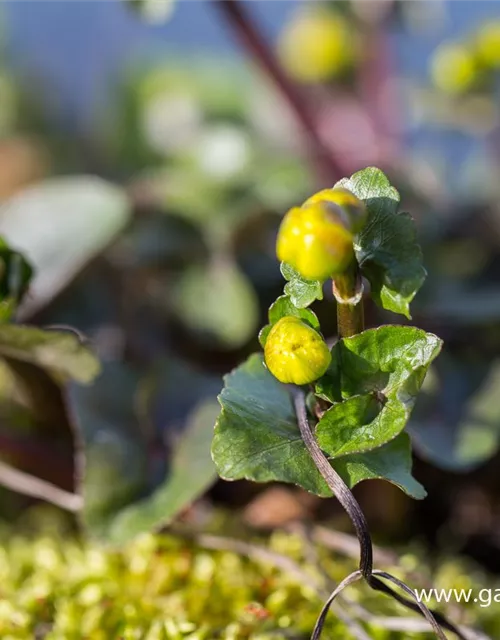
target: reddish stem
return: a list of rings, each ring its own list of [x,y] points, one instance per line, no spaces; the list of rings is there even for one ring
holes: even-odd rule
[[[375,129],[379,135],[380,144],[383,148],[384,156],[393,161],[394,156],[399,149],[399,135],[401,124],[401,107],[399,99],[391,80],[394,76],[394,56],[391,50],[388,33],[391,14],[392,0],[387,0],[379,5],[379,13],[361,27],[360,34],[363,40],[363,59],[358,67],[357,78],[360,95],[367,113],[369,113]]]
[[[277,61],[273,51],[260,34],[259,30],[247,10],[239,0],[215,0],[214,6],[223,14],[247,50],[272,80],[286,100],[294,113],[314,151],[315,158],[321,179],[331,183],[341,177],[344,173],[341,165],[330,149],[325,146],[318,131],[316,122],[306,102],[298,89],[288,78]]]

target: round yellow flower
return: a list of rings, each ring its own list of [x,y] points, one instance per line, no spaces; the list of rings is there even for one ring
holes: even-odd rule
[[[303,206],[307,206],[321,202],[331,203],[341,208],[341,213],[344,213],[343,220],[345,226],[355,234],[360,232],[366,223],[368,213],[366,207],[363,202],[350,191],[342,187],[325,189],[313,195],[305,202]]]
[[[302,385],[313,382],[321,377],[326,371],[331,361],[331,355],[327,345],[320,334],[300,319],[292,316],[284,316],[272,328],[267,338],[265,346],[265,362],[270,372],[281,382]]]
[[[353,237],[350,231],[346,229],[341,219],[335,212],[328,209],[327,202],[318,202],[301,208],[292,208],[285,216],[279,229],[276,249],[279,260],[289,264],[306,279],[323,281],[332,276],[345,270],[353,258]]]

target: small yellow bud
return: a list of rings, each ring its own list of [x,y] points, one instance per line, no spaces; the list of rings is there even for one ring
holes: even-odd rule
[[[353,237],[350,231],[346,229],[340,217],[334,212],[329,210],[326,202],[318,202],[301,208],[292,208],[285,216],[279,229],[277,241],[277,255],[280,261],[288,263],[305,279],[323,281],[335,274],[342,273],[353,258]]]
[[[331,355],[327,345],[320,334],[297,317],[285,316],[278,321],[272,328],[268,336],[265,346],[265,362],[271,373],[280,381],[284,383],[292,383],[298,385],[308,384],[320,378],[326,371],[331,361]]]
[[[344,216],[344,220],[345,226],[355,234],[360,232],[366,223],[368,213],[366,207],[363,202],[347,189],[338,186],[337,188],[325,189],[313,195],[305,202],[303,206],[307,206],[321,202],[331,203],[340,207]]]

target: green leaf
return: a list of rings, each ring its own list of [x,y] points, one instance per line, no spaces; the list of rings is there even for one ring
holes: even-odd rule
[[[375,450],[365,453],[349,455],[336,460],[333,465],[335,469],[347,484],[351,488],[361,481],[369,479],[384,479],[394,484],[410,496],[416,499],[423,499],[427,495],[424,487],[411,475],[412,465],[411,444],[409,436],[405,433],[401,433],[394,440]]]
[[[139,533],[163,527],[204,492],[215,481],[217,476],[215,467],[210,455],[210,443],[213,433],[212,426],[219,412],[219,405],[214,401],[206,401],[195,408],[188,417],[186,425],[170,462],[170,469],[165,480],[151,496],[122,510],[112,522],[108,536],[111,541],[120,543],[130,539]]]
[[[351,178],[342,180],[334,186],[341,186],[348,189],[365,202],[369,213],[368,223],[357,238],[355,244],[356,255],[363,274],[370,282],[374,301],[384,309],[410,317],[409,305],[425,280],[426,272],[422,264],[422,253],[417,240],[414,222],[409,213],[398,213],[400,197],[396,189],[391,186],[386,176],[378,169],[371,167],[354,174]]]
[[[134,406],[139,377],[135,371],[117,363],[107,363],[96,383],[90,387],[70,386],[68,393],[68,402],[81,445],[78,474],[84,505],[81,516],[84,524],[94,535],[103,536],[117,511],[143,495],[147,488],[147,444],[135,417]]]
[[[322,283],[319,281],[311,281],[305,279],[289,265],[283,262],[280,267],[283,277],[288,281],[284,288],[285,294],[289,296],[293,304],[298,308],[308,307],[315,299],[322,300],[323,298]]]
[[[314,391],[317,396],[329,402],[334,403],[342,401],[342,396],[340,386],[340,362],[338,358],[332,358],[330,365],[324,375],[316,382]],[[332,353],[334,352],[335,344],[332,348]]]
[[[54,177],[27,188],[3,204],[0,220],[0,233],[10,244],[23,253],[33,266],[35,273],[30,289],[30,295],[26,296],[20,309],[22,317],[35,312],[56,296],[76,275],[86,264],[107,247],[128,222],[131,212],[130,204],[125,191],[108,182],[93,176]]]
[[[226,480],[246,479],[258,482],[281,481],[300,485],[308,491],[324,496],[332,495],[310,457],[301,437],[288,387],[278,382],[264,366],[261,354],[254,354],[243,364],[225,377],[225,386],[219,397],[222,410],[216,423],[212,447],[212,456],[220,476]]]
[[[296,484],[311,492],[324,497],[332,495],[313,462],[301,438],[294,411],[290,389],[276,380],[265,368],[260,354],[255,354],[225,378],[225,386],[219,398],[222,409],[216,424],[212,448],[212,456],[221,477],[228,480],[246,479],[261,482],[275,481]],[[422,489],[411,476],[411,458],[406,434],[398,437],[392,442],[372,452],[361,454],[347,455],[333,462],[333,466],[350,487],[365,479],[386,477],[414,497],[422,497]]]
[[[35,327],[9,324],[0,326],[0,357],[5,357],[37,365],[65,379],[71,379],[81,383],[89,383],[96,377],[100,370],[100,363],[90,349],[82,343],[74,333],[39,329]]]
[[[22,254],[10,248],[3,238],[0,236],[0,322],[8,321],[12,316],[27,290],[33,274],[33,270],[30,264]]]
[[[390,183],[388,179],[382,171],[375,167],[369,167],[355,173],[349,178],[344,178],[337,183],[334,187],[343,187],[349,190],[356,195],[359,199],[363,200],[370,211],[371,215],[377,215],[387,211],[396,215],[399,206],[400,196],[398,192]]]
[[[411,326],[384,325],[341,340],[333,347],[333,354],[342,362],[341,383],[341,391],[344,398],[375,391],[383,393],[387,397],[397,396],[401,401],[412,405],[430,363],[438,354],[442,346],[442,341],[435,335]]]
[[[395,438],[406,426],[429,365],[441,350],[441,340],[434,335],[413,327],[383,326],[339,341],[332,350],[332,359],[343,365],[337,369],[339,377],[337,384],[340,394],[346,400],[334,404],[323,416],[316,427],[316,436],[321,447],[332,458],[374,449]]]
[[[269,324],[263,327],[259,334],[259,340],[262,347],[264,347],[269,333],[273,325],[277,323],[282,318],[288,316],[292,316],[300,318],[316,330],[320,331],[320,324],[316,314],[309,309],[305,308],[297,308],[292,302],[288,295],[281,296],[270,306],[268,316],[269,320]]]
[[[258,319],[258,301],[254,290],[246,276],[230,261],[215,261],[207,267],[193,267],[186,272],[175,288],[173,302],[175,310],[192,330],[229,348],[235,348],[243,345],[251,338],[255,331]]]
[[[174,0],[125,0],[127,6],[137,13],[144,22],[150,25],[161,25],[168,21],[172,14],[174,9]]]
[[[333,405],[323,416],[317,426],[316,434],[320,445],[330,457],[335,458],[348,454],[374,449],[391,440],[403,430],[410,416],[403,403],[393,399],[388,399],[383,407],[375,395],[370,395],[354,396],[340,403]]]

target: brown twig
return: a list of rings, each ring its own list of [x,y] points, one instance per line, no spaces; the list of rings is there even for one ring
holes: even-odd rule
[[[50,483],[33,476],[0,461],[0,484],[14,491],[33,498],[44,500],[70,512],[77,512],[82,508],[83,500],[81,496],[63,490]]]
[[[337,531],[332,530],[322,526],[314,526],[311,531],[311,535],[314,541],[330,549],[352,558],[359,558],[359,544],[357,539],[351,535]],[[386,550],[372,545],[373,553],[373,557],[375,562],[388,565],[393,564],[397,561],[397,555]]]

